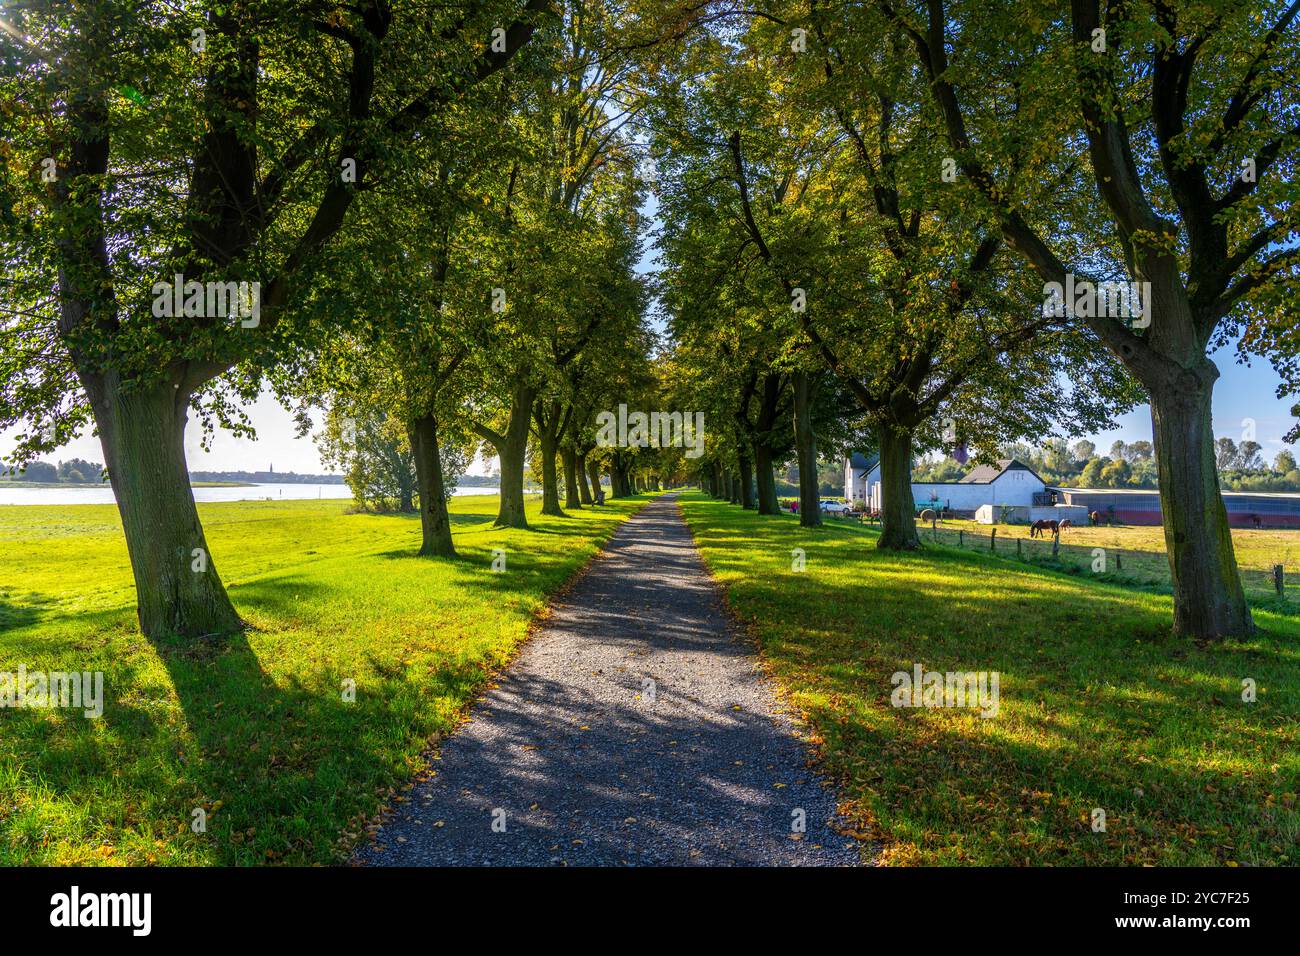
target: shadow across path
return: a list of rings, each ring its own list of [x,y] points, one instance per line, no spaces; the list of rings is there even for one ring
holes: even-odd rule
[[[445,742],[427,777],[393,805],[375,840],[358,851],[357,862],[372,865],[852,865],[860,862],[857,843],[833,831],[835,795],[807,765],[809,754],[796,722],[779,707],[750,644],[732,632],[672,495],[654,501],[623,525],[501,680],[476,706],[467,725]]]

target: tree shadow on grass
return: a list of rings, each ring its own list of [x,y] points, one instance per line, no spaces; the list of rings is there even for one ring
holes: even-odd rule
[[[42,619],[48,612],[45,605],[57,605],[57,599],[49,596],[28,593],[21,602],[15,601],[12,594],[0,598],[0,634],[13,630],[30,626]]]
[[[268,674],[256,652],[257,632],[234,635],[218,646],[196,651],[193,647],[156,642],[184,712],[190,740],[181,750],[184,773],[176,785],[178,810],[187,819],[195,806],[210,812],[207,833],[197,838],[212,863],[330,862],[337,853],[334,841],[350,822],[375,812],[381,792],[408,773],[407,757],[438,727],[428,696],[438,686],[462,687],[472,676],[467,665],[452,660],[415,680],[406,668],[368,653],[353,667],[335,662],[308,672]],[[244,588],[240,604],[283,619],[294,614],[294,598],[284,596],[289,589],[269,586]],[[304,584],[296,581],[292,589],[302,595]]]
[[[865,827],[901,850],[897,861],[1024,863],[1300,862],[1292,838],[1300,817],[1286,802],[1295,765],[1296,664],[1300,643],[1290,636],[1262,634],[1249,640],[1201,648],[1171,637],[1166,603],[1041,569],[939,549],[908,556],[844,547],[809,553],[809,567],[843,566],[850,573],[819,582],[813,575],[750,573],[732,534],[702,524],[696,534],[722,572],[743,574],[732,586],[733,607],[760,620],[766,656],[795,689],[826,742],[829,768],[842,779]],[[928,671],[987,671],[1001,674],[999,715],[986,721],[957,710],[892,707],[893,674],[920,663]],[[748,549],[777,550],[797,543],[797,532],[769,527],[746,534]],[[1119,821],[1108,834],[1091,831],[1090,811],[1097,806]],[[1258,703],[1241,702],[1242,677],[1258,681]]]
[[[6,849],[18,862],[47,852],[80,857],[104,843],[143,853],[160,836],[174,859],[222,864],[330,862],[338,857],[335,841],[352,820],[372,814],[389,787],[408,776],[409,760],[444,719],[431,697],[440,687],[464,691],[483,672],[453,659],[417,674],[368,653],[348,663],[309,664],[305,671],[268,671],[259,656],[274,647],[278,636],[251,630],[208,641],[148,640],[156,656],[139,650],[144,639],[129,626],[130,611],[119,609],[78,621],[109,644],[85,653],[97,655],[91,667],[104,670],[104,714],[99,721],[65,711],[7,710],[0,714],[6,749],[14,753],[29,800],[24,810],[2,821]],[[238,608],[250,615],[291,622],[303,602],[320,603],[323,588],[302,579],[271,578],[235,589]],[[75,637],[27,664],[53,667],[49,660],[75,661],[80,641]],[[206,832],[193,833],[194,810],[206,813]],[[179,721],[166,701],[173,693],[180,709]]]

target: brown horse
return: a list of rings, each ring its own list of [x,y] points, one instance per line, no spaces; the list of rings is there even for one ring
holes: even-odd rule
[[[1064,519],[1059,522],[1059,531],[1064,532],[1068,528],[1072,528],[1072,523],[1071,519]]]
[[[1262,519],[1256,514],[1252,514],[1248,516],[1253,523],[1255,530],[1262,529]]]
[[[1093,526],[1098,526],[1101,522],[1101,516],[1099,512],[1095,510],[1089,512],[1088,516],[1090,521]]]
[[[1030,528],[1030,538],[1043,536],[1046,531],[1050,530],[1054,535],[1059,533],[1060,525],[1058,521],[1040,519],[1032,524]]]

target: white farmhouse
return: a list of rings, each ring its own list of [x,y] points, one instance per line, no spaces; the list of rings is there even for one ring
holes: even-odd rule
[[[1050,505],[1053,496],[1047,492],[1044,481],[1028,466],[1014,459],[1005,459],[994,465],[978,465],[958,482],[913,482],[912,491],[917,507],[947,508],[957,512],[973,514],[985,505],[991,506],[995,515],[1002,506],[1026,508],[1036,505]],[[845,462],[845,497],[849,502],[862,501],[869,510],[880,510],[880,471],[878,458],[854,453]]]

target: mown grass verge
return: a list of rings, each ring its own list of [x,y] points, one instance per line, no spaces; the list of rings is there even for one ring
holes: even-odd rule
[[[840,782],[847,817],[887,864],[1228,865],[1300,864],[1300,618],[1257,608],[1258,635],[1203,648],[1170,636],[1170,598],[937,545],[904,555],[878,552],[873,531],[836,523],[808,531],[790,516],[762,517],[697,493],[683,497],[683,511],[709,567],[727,592],[729,604],[759,639],[765,664],[817,734],[826,770]],[[919,663],[927,670],[999,672],[998,716],[983,720],[975,709],[894,708],[892,676]],[[1254,680],[1258,700],[1243,702],[1243,679]],[[793,571],[795,548],[805,551],[806,570]],[[1105,811],[1105,831],[1093,829],[1093,810]]]
[[[553,518],[541,516],[536,498],[528,508],[532,531],[492,529],[497,499],[481,495],[451,501],[458,560],[418,559],[419,518],[346,513],[351,503],[308,501],[214,503],[199,506],[215,561],[251,629],[217,648],[146,640],[136,628],[133,585],[114,506],[0,507],[0,671],[103,671],[106,707],[100,720],[69,710],[0,709],[0,864],[311,864],[343,861],[366,820],[417,770],[428,739],[451,728],[494,670],[510,658],[549,599],[645,499],[627,499]],[[506,572],[490,571],[494,548],[506,550]],[[194,832],[195,810],[206,813],[206,833]],[[347,681],[355,681],[355,703],[344,700]]]

